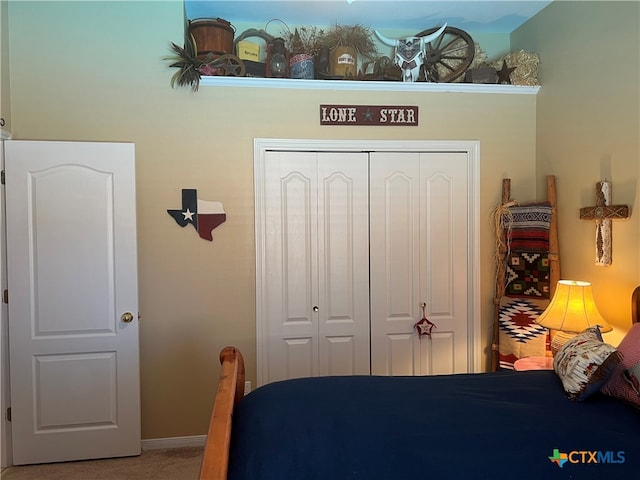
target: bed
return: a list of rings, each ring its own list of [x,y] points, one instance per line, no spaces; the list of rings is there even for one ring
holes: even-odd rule
[[[241,353],[234,347],[226,347],[220,354],[222,368],[207,438],[200,479],[248,480],[253,479],[470,479],[495,478],[522,479],[597,479],[638,478],[640,463],[640,398],[621,396],[614,391],[604,393],[619,377],[628,380],[629,372],[640,373],[640,290],[639,286],[633,293],[632,306],[633,326],[613,354],[619,360],[590,392],[568,393],[563,377],[550,370],[410,377],[359,376],[306,378],[277,382],[260,387],[243,398],[244,367]],[[637,385],[627,380],[623,395],[638,395]]]

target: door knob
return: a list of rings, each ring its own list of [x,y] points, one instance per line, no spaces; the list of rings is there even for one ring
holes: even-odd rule
[[[121,317],[122,322],[127,323],[128,323],[132,322],[134,317],[132,313],[130,312],[125,312]]]
[[[318,306],[314,306],[313,309],[314,312],[318,312],[319,311],[319,307]]]

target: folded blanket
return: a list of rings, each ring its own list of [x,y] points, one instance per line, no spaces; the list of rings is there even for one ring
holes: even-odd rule
[[[548,340],[548,330],[534,322],[545,309],[549,302],[548,300],[538,300],[527,298],[518,298],[502,297],[500,302],[499,321],[499,359],[500,369],[512,370],[517,359],[525,357],[546,355]]]
[[[534,204],[507,207],[508,211],[503,216],[503,223],[507,232],[507,239],[509,251],[549,251],[549,233],[552,211],[551,205],[547,202],[544,203]]]
[[[506,271],[506,280],[505,295],[513,297],[527,297],[543,299],[550,299],[550,268],[548,252],[512,252],[507,256]]]

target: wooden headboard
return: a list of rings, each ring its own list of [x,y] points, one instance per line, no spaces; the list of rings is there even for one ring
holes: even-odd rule
[[[632,307],[631,311],[632,319],[632,323],[640,323],[640,286],[637,286],[633,292],[632,297]]]
[[[244,393],[245,370],[243,356],[237,348],[228,346],[223,349],[220,354],[221,370],[209,427],[203,460],[201,465],[200,480],[227,480],[228,459],[230,444],[233,410],[238,401],[243,397]]]

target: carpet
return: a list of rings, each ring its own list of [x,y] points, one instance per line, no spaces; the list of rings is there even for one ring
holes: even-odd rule
[[[2,480],[197,480],[198,478],[204,447],[183,447],[177,448],[150,450],[144,450],[140,456],[48,464],[44,464],[21,466],[13,466],[3,470],[1,476]]]

